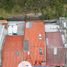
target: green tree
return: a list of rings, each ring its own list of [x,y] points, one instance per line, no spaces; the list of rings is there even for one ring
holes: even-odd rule
[[[2,8],[9,12],[10,11],[11,11],[14,6],[14,4],[13,0],[0,0],[0,5],[1,7],[0,8]]]

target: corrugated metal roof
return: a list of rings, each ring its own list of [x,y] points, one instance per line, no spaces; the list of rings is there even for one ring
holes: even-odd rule
[[[47,59],[46,64],[52,66],[64,66],[65,62],[65,50],[63,46],[63,41],[62,40],[61,33],[59,32],[48,32],[50,33],[46,33],[47,41],[48,41],[47,46]],[[61,59],[62,59],[62,60],[61,61]]]
[[[63,43],[61,33],[59,32],[49,32],[47,33],[46,34],[47,39],[48,37],[48,42],[47,46],[50,47],[63,47]]]

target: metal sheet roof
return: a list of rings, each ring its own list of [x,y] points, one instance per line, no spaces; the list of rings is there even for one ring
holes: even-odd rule
[[[47,46],[50,47],[61,47],[59,48],[63,47],[63,43],[62,39],[61,34],[60,32],[48,32],[50,33],[46,33],[46,37],[48,41],[48,42]]]

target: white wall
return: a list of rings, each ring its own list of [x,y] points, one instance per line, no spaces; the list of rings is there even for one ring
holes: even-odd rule
[[[5,36],[6,36],[7,32],[4,25],[2,25],[4,26],[0,25],[0,65],[1,63],[1,52],[4,40]]]

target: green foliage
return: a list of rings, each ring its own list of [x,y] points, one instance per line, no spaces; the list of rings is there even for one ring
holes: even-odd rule
[[[4,18],[0,16],[0,20],[3,20]]]
[[[65,9],[67,9],[67,8],[65,8],[64,9],[64,5],[67,4],[67,0],[0,0],[0,8],[4,9],[6,12],[12,12],[13,11],[17,13],[17,14],[20,13],[24,13],[22,12],[29,13],[31,12],[34,13],[32,12],[36,13],[41,12],[42,13],[42,17],[46,19],[51,19],[61,17],[59,16],[66,16],[67,13],[64,12]],[[66,15],[64,15],[64,14],[65,14]]]
[[[67,17],[67,10],[66,8],[65,15],[63,16]]]
[[[14,2],[11,0],[0,0],[0,8],[2,8],[6,11],[8,12],[11,11],[14,5]]]

